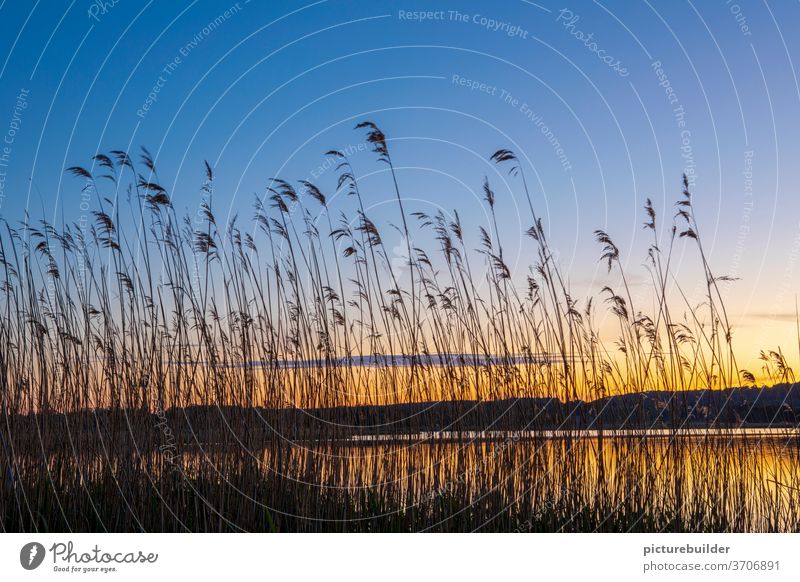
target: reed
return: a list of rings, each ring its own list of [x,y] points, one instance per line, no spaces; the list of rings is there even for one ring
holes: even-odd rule
[[[788,404],[767,420],[783,432],[755,440],[736,431],[744,424],[726,408],[727,388],[754,385],[756,375],[737,366],[732,331],[720,283],[731,279],[715,274],[705,252],[687,178],[666,232],[650,199],[644,209],[652,240],[646,256],[651,298],[635,302],[617,245],[608,232],[595,231],[603,261],[619,283],[603,289],[600,299],[618,323],[618,337],[606,337],[596,325],[598,300],[574,298],[534,206],[522,167],[513,151],[499,149],[490,159],[510,171],[530,212],[529,243],[533,260],[524,273],[513,273],[507,264],[495,207],[501,204],[487,178],[483,188],[489,224],[470,238],[457,210],[429,215],[406,208],[385,135],[373,122],[359,124],[387,173],[396,198],[404,258],[393,258],[385,229],[369,216],[357,171],[342,151],[327,152],[339,160],[337,193],[347,200],[335,211],[318,185],[273,178],[257,199],[247,228],[236,216],[223,226],[215,216],[214,170],[207,164],[195,216],[179,216],[147,150],[137,160],[121,150],[93,156],[91,168],[69,167],[95,208],[90,221],[56,225],[27,219],[17,227],[4,221],[0,235],[0,468],[0,527],[5,531],[412,531],[730,531],[795,530],[800,522],[800,464],[794,408]],[[704,298],[696,306],[682,286],[673,262],[677,248],[692,245],[703,275]],[[761,352],[769,383],[794,385],[794,377],[781,348]],[[705,417],[687,396],[692,389],[712,390]],[[666,408],[654,416],[652,393],[666,393]],[[688,427],[713,429],[716,436],[686,437]],[[611,396],[628,396],[620,407]]]

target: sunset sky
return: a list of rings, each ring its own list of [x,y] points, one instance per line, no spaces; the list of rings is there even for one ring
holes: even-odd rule
[[[643,231],[645,199],[652,198],[665,234],[670,230],[684,171],[689,175],[702,235],[715,273],[741,279],[726,287],[741,365],[751,367],[759,349],[780,346],[796,361],[795,298],[800,286],[800,85],[792,70],[800,58],[800,42],[791,23],[800,19],[798,3],[672,2],[623,3],[609,2],[380,2],[323,0],[316,2],[98,1],[0,3],[0,52],[10,55],[0,66],[0,217],[15,225],[27,214],[59,223],[81,219],[80,182],[63,171],[71,165],[91,166],[91,155],[113,149],[136,151],[144,145],[154,154],[160,178],[179,210],[196,214],[206,159],[215,168],[218,218],[250,218],[254,194],[262,194],[271,177],[311,180],[327,193],[337,215],[336,173],[326,151],[335,148],[350,153],[375,219],[388,221],[396,212],[387,174],[353,126],[368,118],[384,129],[410,209],[428,212],[458,210],[471,237],[488,220],[481,197],[484,175],[495,185],[508,265],[524,279],[532,247],[522,234],[531,224],[518,179],[488,160],[495,150],[506,147],[518,153],[536,205],[577,298],[596,293],[610,281],[592,233],[601,228],[613,235],[636,288],[649,284],[644,264],[650,234]],[[694,304],[703,300],[697,253],[682,240],[673,264]]]

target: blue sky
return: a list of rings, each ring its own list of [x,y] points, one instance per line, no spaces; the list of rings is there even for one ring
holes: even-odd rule
[[[508,262],[521,269],[531,261],[520,234],[531,225],[517,182],[487,160],[498,147],[519,153],[537,206],[575,286],[595,292],[605,281],[592,231],[598,227],[611,232],[633,269],[644,262],[643,203],[649,196],[665,217],[673,215],[683,171],[692,170],[698,216],[718,272],[740,277],[730,296],[749,334],[784,333],[800,276],[797,241],[800,232],[798,153],[800,89],[795,68],[800,59],[796,30],[800,9],[796,3],[719,2],[385,2],[381,1],[257,2],[7,1],[0,2],[0,134],[13,133],[4,171],[0,216],[13,223],[28,213],[57,221],[78,219],[80,182],[62,172],[69,165],[90,165],[90,155],[112,149],[136,150],[144,144],[155,155],[160,179],[179,209],[196,212],[205,159],[216,169],[218,201],[229,215],[249,216],[253,195],[262,194],[270,177],[313,180],[332,197],[337,177],[325,162],[324,151],[349,148],[377,219],[394,217],[393,195],[384,169],[363,146],[363,134],[352,129],[359,120],[374,120],[387,134],[403,192],[414,210],[458,209],[468,228],[487,223],[480,192],[484,174],[495,184]],[[696,272],[696,260],[688,251],[678,259],[686,274]]]

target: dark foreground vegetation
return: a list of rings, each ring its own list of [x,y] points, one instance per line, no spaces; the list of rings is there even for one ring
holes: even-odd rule
[[[373,123],[363,123],[398,211],[393,226],[380,228],[366,212],[368,197],[350,160],[340,151],[327,152],[338,160],[337,208],[316,184],[272,179],[245,227],[237,217],[222,225],[216,220],[214,174],[208,164],[195,211],[180,217],[146,149],[138,161],[120,150],[94,156],[92,166],[67,170],[82,181],[80,200],[93,206],[91,219],[55,225],[42,221],[3,225],[0,242],[0,522],[3,531],[420,531],[729,531],[796,530],[800,521],[800,462],[796,440],[794,375],[780,348],[763,350],[761,375],[775,388],[757,391],[755,374],[738,366],[722,288],[731,278],[713,273],[704,249],[686,177],[673,215],[662,225],[651,201],[644,204],[650,296],[636,304],[618,249],[607,232],[595,232],[612,284],[603,288],[600,302],[573,297],[552,251],[519,160],[510,150],[496,151],[491,161],[510,171],[513,194],[529,211],[530,228],[524,234],[533,263],[512,274],[503,251],[503,236],[495,210],[502,202],[487,179],[483,186],[487,222],[472,241],[456,210],[429,215],[406,208],[385,136]],[[672,265],[676,252],[694,251],[702,297],[693,300]],[[595,436],[517,435],[515,430],[600,429]],[[404,434],[439,430],[451,432],[447,442],[401,442]],[[784,427],[770,437],[741,435],[733,430],[757,426]],[[683,435],[688,426],[718,430],[716,438]],[[359,443],[348,438],[387,434],[396,441]],[[610,339],[597,322],[611,316],[617,333]],[[607,434],[618,427],[642,431],[638,438]],[[502,431],[489,441],[476,437],[475,431]],[[667,429],[667,436],[648,438],[647,430]]]
[[[791,436],[755,437],[725,435],[713,438],[517,438],[513,436],[490,442],[444,442],[424,444],[316,445],[311,449],[295,442],[252,451],[221,444],[169,447],[145,454],[126,452],[93,459],[82,456],[50,456],[46,462],[19,459],[16,486],[5,485],[1,517],[5,531],[376,531],[797,531],[800,526],[797,498],[799,453],[797,439]]]

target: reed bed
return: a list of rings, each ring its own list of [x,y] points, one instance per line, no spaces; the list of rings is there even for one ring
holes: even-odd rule
[[[738,367],[722,286],[731,280],[713,272],[702,242],[687,178],[665,229],[649,199],[644,206],[645,228],[653,237],[646,256],[651,295],[636,303],[618,249],[609,233],[595,231],[601,258],[618,284],[604,288],[598,300],[574,298],[558,263],[515,153],[499,149],[490,160],[507,170],[529,214],[530,228],[524,233],[533,259],[525,272],[510,272],[495,209],[501,203],[487,178],[482,188],[489,222],[471,237],[456,210],[428,215],[406,207],[386,136],[373,122],[359,124],[383,167],[398,210],[393,227],[376,224],[367,214],[369,196],[345,153],[327,152],[338,159],[337,209],[317,185],[274,178],[254,201],[252,220],[217,223],[214,171],[207,163],[196,214],[180,217],[147,149],[136,159],[119,149],[92,157],[92,166],[68,168],[95,209],[90,220],[55,225],[29,219],[0,231],[0,468],[0,525],[4,531],[513,531],[790,531],[798,528],[800,467],[794,410],[781,412],[782,433],[749,443],[736,431],[742,425],[712,412],[699,421],[685,391],[755,385],[755,375]],[[653,421],[644,404],[603,416],[569,404],[656,392],[670,394],[658,425],[674,431],[670,437],[648,438]],[[680,283],[673,262],[681,245],[693,247],[702,275],[703,300],[695,306]],[[793,374],[780,348],[761,352],[769,382],[794,384]],[[689,419],[729,437],[715,440],[681,436]],[[471,416],[469,425],[437,412],[436,403],[461,402]],[[605,338],[596,325],[598,309],[608,309],[618,323],[618,336]],[[447,442],[403,442],[401,436],[423,431],[450,430]],[[528,430],[535,436],[478,440],[474,430]],[[355,443],[352,436],[364,433],[396,437],[387,443]],[[411,423],[385,411],[415,403]],[[568,433],[556,440],[535,435],[556,426]],[[400,262],[389,250],[398,236],[405,251]],[[638,438],[613,434],[620,426],[637,428]],[[587,426],[601,431],[589,439],[578,432]],[[563,404],[549,413],[547,401]]]

